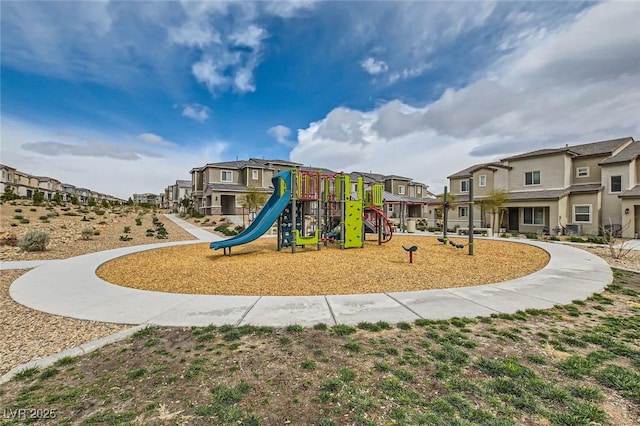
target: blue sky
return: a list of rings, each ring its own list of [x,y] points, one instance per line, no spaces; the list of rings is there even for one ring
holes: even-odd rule
[[[628,136],[640,137],[640,2],[480,2],[340,2],[328,1],[266,2],[128,1],[57,2],[1,1],[2,163],[30,173],[54,177],[69,183],[126,198],[135,192],[160,192],[177,179],[189,179],[189,169],[211,162],[253,157],[280,158],[343,171],[359,170],[410,176],[439,193],[446,182],[446,176],[475,163],[500,159],[513,153]]]

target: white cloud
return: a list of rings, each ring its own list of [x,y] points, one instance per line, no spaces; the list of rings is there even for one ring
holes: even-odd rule
[[[210,27],[205,23],[199,23],[191,21],[186,23],[182,26],[177,28],[169,28],[168,35],[170,42],[191,47],[203,48],[212,43],[221,43],[221,37],[215,29]]]
[[[249,25],[248,27],[240,31],[236,31],[229,36],[229,40],[236,46],[244,46],[256,50],[260,48],[262,42],[268,35],[266,30],[255,25]]]
[[[496,160],[511,153],[528,151],[546,146],[554,147],[627,136],[640,137],[638,106],[640,102],[640,57],[637,53],[637,42],[640,38],[640,28],[635,24],[640,17],[640,4],[629,2],[610,2],[596,5],[577,17],[552,31],[548,30],[543,38],[535,43],[524,41],[507,56],[495,62],[481,78],[461,88],[449,88],[435,101],[420,107],[412,107],[398,100],[387,102],[370,111],[349,110],[341,107],[335,108],[324,118],[299,131],[297,146],[291,151],[291,159],[302,163],[323,164],[347,170],[374,170],[379,172],[408,175],[432,185],[434,190],[441,190],[445,177],[476,163]],[[610,22],[615,22],[626,31],[610,31]]]
[[[375,75],[383,73],[387,71],[389,67],[383,60],[377,61],[372,57],[368,57],[368,58],[360,62],[361,67],[368,73],[372,75]]]
[[[152,133],[146,133],[140,134],[137,138],[142,141],[146,143],[159,146],[172,147],[176,147],[177,144],[167,140],[160,136]]]
[[[207,107],[199,104],[184,105],[182,112],[182,116],[189,118],[198,122],[202,123],[208,120],[211,109]]]
[[[282,125],[277,125],[268,129],[267,134],[275,138],[278,143],[284,146],[291,148],[295,146],[295,142],[288,140],[292,132],[290,128]]]
[[[134,193],[160,193],[177,179],[190,179],[189,171],[208,162],[221,161],[222,155],[229,145],[219,141],[202,141],[201,147],[193,147],[187,150],[163,146],[148,147],[121,142],[130,138],[122,135],[98,133],[85,129],[61,129],[45,128],[26,122],[10,118],[5,115],[1,118],[2,163],[34,175],[47,176],[78,186],[109,194],[126,199]]]

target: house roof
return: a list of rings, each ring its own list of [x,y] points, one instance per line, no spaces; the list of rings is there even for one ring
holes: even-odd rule
[[[289,166],[294,167],[298,166],[302,166],[302,163],[292,162],[287,160],[273,159],[264,159],[250,158],[249,161],[250,161],[265,165],[268,164],[273,164]]]
[[[634,141],[619,152],[618,153],[599,162],[600,165],[612,164],[629,162],[637,158],[640,154],[640,142],[636,142]]]
[[[564,152],[575,157],[585,157],[603,155],[610,155],[617,149],[630,140],[634,140],[630,137],[601,141],[584,144],[567,146],[560,148],[542,149],[520,154],[502,159],[502,161],[507,161],[520,159],[539,156],[542,156]]]
[[[192,181],[190,180],[176,180],[176,185],[180,188],[191,188],[192,184]]]
[[[619,198],[636,198],[640,197],[640,185],[637,185],[633,187],[633,188],[622,191],[620,195],[619,193]]]
[[[465,177],[469,177],[476,171],[483,169],[488,169],[505,168],[509,167],[497,162],[492,162],[490,163],[482,163],[474,165],[455,173],[452,175],[448,176],[448,179],[455,178]]]

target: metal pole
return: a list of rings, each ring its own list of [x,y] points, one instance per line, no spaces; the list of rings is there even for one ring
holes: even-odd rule
[[[448,219],[447,221],[448,211],[448,194],[447,190],[448,190],[447,186],[444,187],[443,204],[443,239],[446,244],[447,240],[447,225]]]
[[[474,251],[474,192],[473,175],[469,179],[469,214],[468,212],[469,220],[469,226],[468,249],[468,254],[473,257]]]
[[[341,249],[345,249],[345,234],[346,226],[345,228],[346,210],[346,188],[344,176],[341,176],[339,186],[340,184],[340,193],[341,215],[341,222],[340,226],[341,232],[340,237]]]
[[[292,222],[291,229],[291,241],[292,253],[296,253],[296,246],[295,231],[297,228],[297,201],[296,197],[297,175],[297,169],[296,173],[292,173],[291,178],[291,218]]]
[[[317,199],[316,226],[316,231],[318,234],[317,251],[321,250],[321,232],[322,234],[321,221],[322,216],[321,207],[321,203],[322,191],[323,189],[321,185],[322,181],[321,177],[321,173],[319,170],[317,173],[317,178],[316,195]]]

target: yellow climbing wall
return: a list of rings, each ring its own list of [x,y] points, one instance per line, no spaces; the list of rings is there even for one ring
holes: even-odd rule
[[[344,248],[359,248],[363,246],[362,230],[363,220],[362,201],[345,201],[345,219],[344,226],[345,230],[344,241]]]

